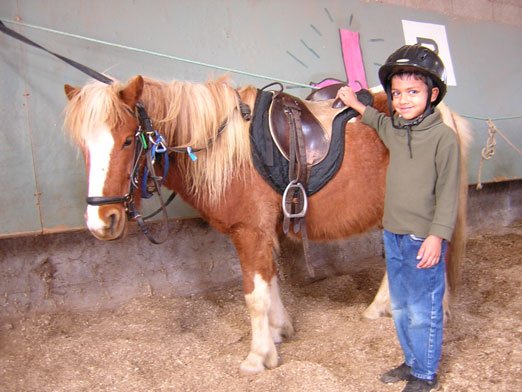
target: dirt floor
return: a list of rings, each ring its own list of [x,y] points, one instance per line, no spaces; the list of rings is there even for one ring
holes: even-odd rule
[[[294,321],[296,335],[279,347],[281,365],[277,368],[252,377],[240,377],[237,368],[249,350],[250,324],[240,287],[187,298],[150,297],[137,299],[115,310],[93,313],[66,313],[38,316],[0,325],[0,392],[113,391],[315,391],[400,391],[404,385],[382,385],[377,378],[381,372],[401,362],[401,356],[390,317],[372,321],[361,319],[361,314],[375,293],[383,273],[383,264],[378,268],[359,268],[352,274],[327,279],[300,287],[282,283],[283,298]],[[445,391],[522,391],[522,225],[490,234],[474,234],[469,240],[462,284],[452,309],[453,317],[446,327],[444,349],[440,377]]]

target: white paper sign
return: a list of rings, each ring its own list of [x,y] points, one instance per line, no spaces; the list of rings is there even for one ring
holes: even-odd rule
[[[454,72],[446,33],[445,26],[436,24],[418,22],[414,21],[402,20],[405,42],[408,45],[417,44],[421,44],[437,52],[439,56],[445,65],[447,81],[447,86],[456,86],[456,78]]]

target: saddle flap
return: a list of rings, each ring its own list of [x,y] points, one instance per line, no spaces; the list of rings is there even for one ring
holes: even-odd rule
[[[346,86],[347,84],[339,81],[338,83],[334,83],[324,87],[312,91],[305,99],[309,101],[322,101],[332,99],[336,97],[338,90],[342,87]]]
[[[326,155],[329,149],[331,133],[331,129],[325,129],[321,122],[305,103],[300,99],[285,93],[279,93],[273,98],[269,112],[269,117],[270,131],[273,139],[280,151],[286,159],[289,159],[290,153],[290,127],[292,126],[289,119],[288,111],[293,109],[299,111],[300,121],[305,146],[307,165],[312,166],[320,162]]]

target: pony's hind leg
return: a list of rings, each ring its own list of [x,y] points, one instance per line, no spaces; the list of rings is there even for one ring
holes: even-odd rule
[[[277,276],[274,276],[270,283],[270,292],[271,302],[269,312],[269,322],[272,336],[274,343],[281,343],[283,339],[291,337],[294,333],[294,329],[290,318],[281,300]]]
[[[363,313],[363,317],[370,319],[376,319],[385,316],[391,316],[391,305],[390,301],[388,280],[387,273],[385,273],[377,294],[372,302]],[[448,284],[448,278],[446,273],[446,288],[443,299],[444,323],[446,323],[450,316],[450,292]]]
[[[388,280],[387,273],[385,273],[377,293],[372,302],[363,313],[363,317],[370,319],[376,319],[380,317],[387,316],[391,316],[391,308],[389,292]]]

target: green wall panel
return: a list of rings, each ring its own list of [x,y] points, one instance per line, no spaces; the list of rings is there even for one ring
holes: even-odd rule
[[[345,78],[338,28],[358,31],[369,85],[378,85],[377,69],[390,52],[404,43],[402,19],[445,25],[458,86],[451,86],[445,102],[455,111],[472,117],[474,140],[470,155],[470,183],[476,182],[481,150],[488,136],[486,122],[480,118],[498,118],[522,115],[519,93],[522,89],[522,52],[522,28],[488,22],[478,22],[410,8],[358,1],[196,0],[159,0],[67,1],[5,0],[0,3],[0,17],[7,25],[50,49],[122,80],[141,74],[164,80],[179,79],[200,82],[225,73],[222,67],[243,72],[228,72],[236,85],[252,84],[261,87],[275,79],[293,82],[299,85],[286,84],[289,91],[302,97],[310,91],[300,86],[328,77]],[[0,127],[0,236],[71,230],[83,227],[86,188],[83,160],[62,131],[64,97],[62,84],[84,85],[89,78],[56,58],[4,35],[0,35],[0,70],[1,74],[0,109],[2,120]],[[521,156],[502,139],[497,137],[496,154],[484,164],[482,180],[487,182],[522,178]],[[128,50],[7,22],[14,21],[165,54],[221,67],[215,68]],[[522,146],[522,118],[495,121],[498,127],[516,146]],[[171,210],[172,216],[191,217],[197,214],[182,202],[175,202]]]

